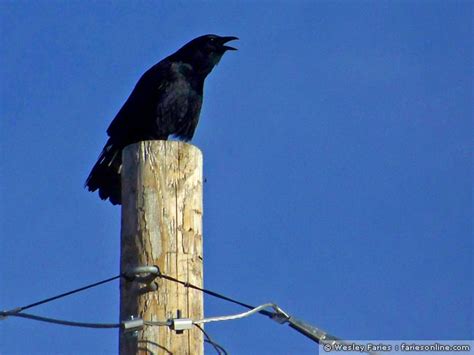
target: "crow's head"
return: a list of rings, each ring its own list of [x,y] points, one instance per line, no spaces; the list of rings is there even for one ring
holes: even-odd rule
[[[236,50],[236,48],[226,45],[227,42],[238,39],[237,37],[231,36],[221,36],[210,34],[195,38],[176,52],[173,56],[177,59],[191,65],[195,71],[205,75],[209,74],[212,69],[220,60],[224,53],[228,50]]]

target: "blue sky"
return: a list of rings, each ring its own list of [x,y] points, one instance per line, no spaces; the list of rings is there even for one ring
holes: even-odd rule
[[[83,190],[83,183],[106,139],[105,130],[143,72],[192,38],[207,33],[239,36],[238,51],[227,53],[207,79],[201,119],[193,141],[204,153],[204,248],[205,286],[253,305],[274,301],[289,313],[346,339],[468,339],[473,337],[472,256],[472,119],[473,85],[472,2],[464,1],[187,1],[99,1],[1,1],[0,6],[1,85],[0,243],[0,309],[10,309],[119,273],[120,209]],[[91,330],[62,327],[20,319],[0,321],[0,352],[7,354],[114,354],[117,349],[117,333],[112,330]],[[291,329],[257,316],[244,320],[208,325],[209,334],[232,354],[314,354],[315,344]],[[80,321],[113,322],[118,320],[118,282],[30,310],[34,314]],[[231,314],[242,310],[222,301],[205,298],[206,316]]]

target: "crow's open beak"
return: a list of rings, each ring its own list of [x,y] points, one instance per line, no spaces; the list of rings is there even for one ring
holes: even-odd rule
[[[226,50],[236,50],[238,49],[231,46],[223,45],[226,43],[233,40],[237,40],[240,38],[233,36],[228,36],[226,37],[221,37],[222,48],[224,48]]]

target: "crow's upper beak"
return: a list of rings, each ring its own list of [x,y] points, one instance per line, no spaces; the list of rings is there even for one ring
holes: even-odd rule
[[[225,37],[221,37],[222,48],[226,50],[236,50],[238,49],[231,46],[223,45],[226,43],[233,40],[237,40],[240,38],[233,36],[229,36]]]

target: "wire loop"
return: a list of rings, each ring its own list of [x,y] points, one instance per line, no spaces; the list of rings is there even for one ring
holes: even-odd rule
[[[131,282],[133,281],[141,283],[145,283],[147,284],[153,281],[155,278],[160,276],[161,274],[160,270],[158,266],[138,266],[129,270],[122,274],[122,275],[127,281]]]

